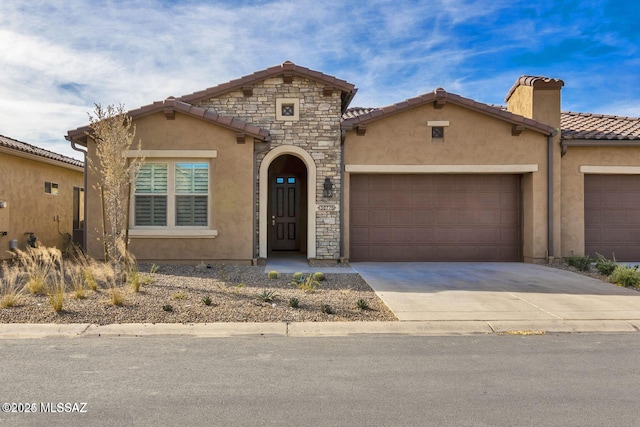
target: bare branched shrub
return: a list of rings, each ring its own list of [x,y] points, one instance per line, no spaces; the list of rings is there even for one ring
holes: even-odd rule
[[[127,154],[131,150],[135,137],[135,126],[132,122],[132,118],[127,115],[123,105],[115,106],[110,105],[104,108],[97,103],[92,117],[90,114],[91,137],[96,143],[96,149],[97,165],[89,157],[88,161],[90,169],[99,176],[98,190],[103,198],[105,218],[102,219],[105,226],[103,235],[105,248],[105,260],[113,265],[118,282],[125,281],[124,273],[127,269],[126,262],[126,237],[128,204],[130,187],[135,181],[135,175],[138,171],[140,159],[128,158]],[[138,151],[141,146],[138,142]]]

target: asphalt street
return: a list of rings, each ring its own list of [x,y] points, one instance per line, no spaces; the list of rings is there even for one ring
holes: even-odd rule
[[[640,341],[636,334],[549,334],[533,336],[510,336],[490,335],[429,337],[376,335],[320,338],[274,337],[200,338],[188,337],[97,337],[0,340],[0,404],[0,425],[22,426],[149,425],[267,426],[272,425],[346,426],[363,425],[411,426],[415,425],[454,426],[570,426],[637,425],[640,419],[638,400],[640,393]],[[36,413],[25,413],[27,406]]]

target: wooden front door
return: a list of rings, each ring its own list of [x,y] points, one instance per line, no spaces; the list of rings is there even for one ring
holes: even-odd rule
[[[279,174],[271,178],[271,210],[270,214],[271,230],[271,250],[276,251],[300,251],[300,185],[298,176]]]

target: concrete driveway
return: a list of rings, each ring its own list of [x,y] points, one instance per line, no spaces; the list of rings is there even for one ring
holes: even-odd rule
[[[407,321],[552,321],[575,320],[640,320],[640,292],[620,287],[574,273],[544,266],[520,263],[351,263],[352,268],[363,277],[400,320]]]

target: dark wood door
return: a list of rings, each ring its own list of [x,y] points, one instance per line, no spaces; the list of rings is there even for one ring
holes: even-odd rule
[[[298,177],[291,175],[279,175],[272,177],[271,188],[271,210],[270,214],[271,228],[271,250],[278,251],[295,251],[300,250],[300,185]]]

